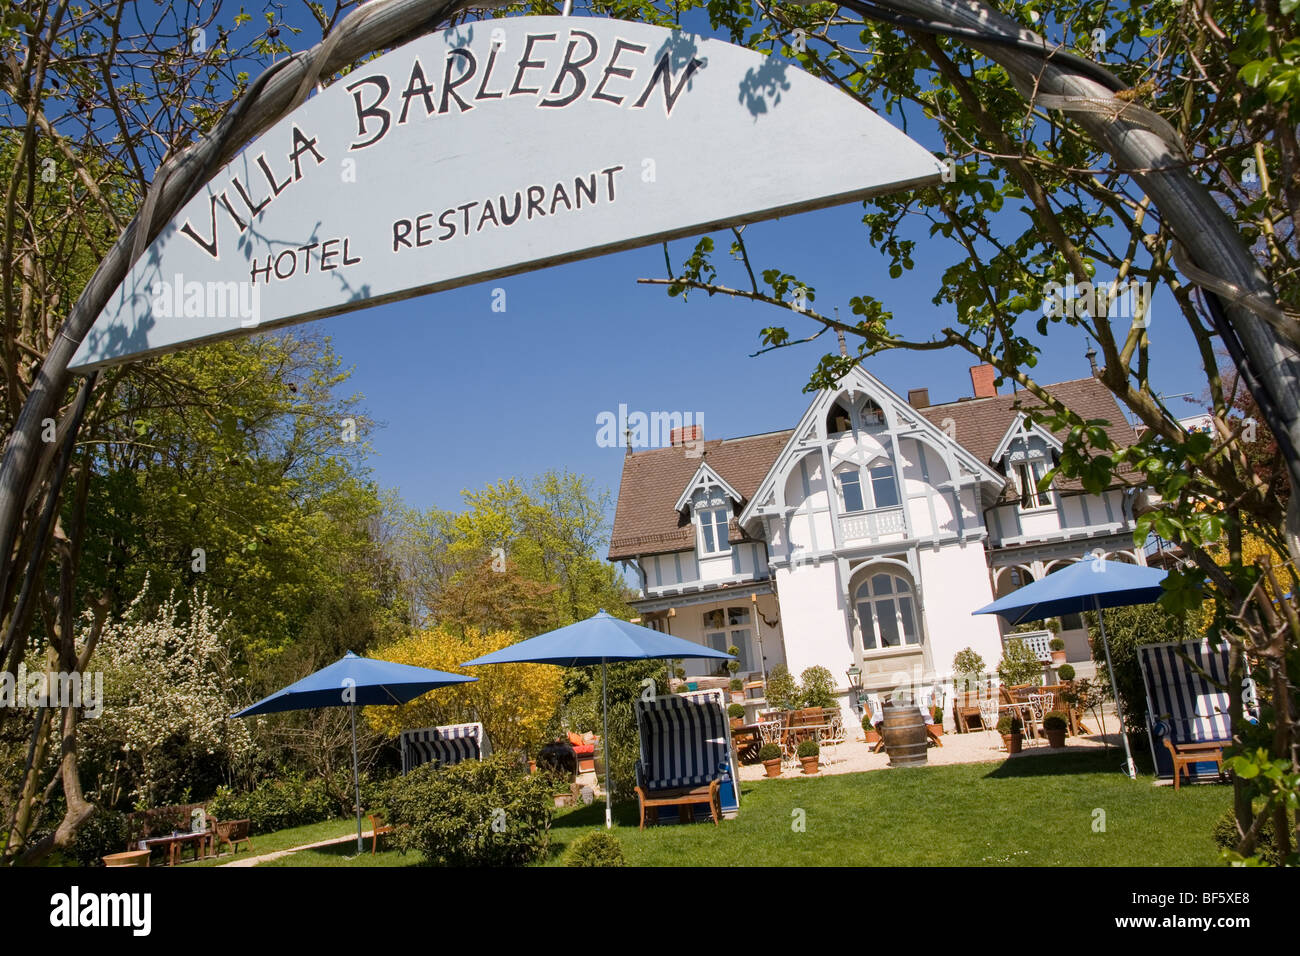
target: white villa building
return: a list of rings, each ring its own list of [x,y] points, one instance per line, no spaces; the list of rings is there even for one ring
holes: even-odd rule
[[[1062,446],[1056,434],[1028,423],[1021,410],[1038,404],[1031,394],[998,395],[992,366],[971,368],[973,396],[931,406],[927,389],[913,389],[905,400],[859,366],[834,391],[819,392],[793,430],[711,441],[692,428],[670,447],[628,451],[625,458],[609,555],[639,577],[638,609],[644,624],[719,649],[740,648],[741,676],[758,675],[783,662],[797,679],[806,667],[822,664],[835,677],[845,709],[851,709],[848,668],[857,666],[865,690],[881,693],[950,683],[953,657],[971,646],[992,670],[1001,658],[1004,626],[996,616],[971,616],[973,610],[1065,564],[1102,551],[1107,557],[1145,564],[1144,550],[1133,545],[1132,495],[1119,486],[1099,495],[1086,493],[1078,483],[1058,479],[1048,491],[1034,487]],[[1136,438],[1111,393],[1089,377],[1046,387],[1083,418],[1107,420],[1113,440],[1126,445]],[[1061,630],[1070,662],[1091,661],[1087,632],[1078,617],[1065,618]],[[702,676],[712,667],[706,661],[683,661],[689,675]]]

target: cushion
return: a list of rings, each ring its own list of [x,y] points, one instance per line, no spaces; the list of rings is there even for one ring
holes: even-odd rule
[[[576,748],[582,746],[584,742],[581,734],[570,732],[567,735],[568,742]]]
[[[575,755],[579,757],[586,757],[593,756],[595,748],[594,745],[582,745],[573,747]]]

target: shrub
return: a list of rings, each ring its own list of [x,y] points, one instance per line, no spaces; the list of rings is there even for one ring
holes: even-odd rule
[[[507,866],[531,863],[547,855],[553,804],[546,775],[526,775],[509,755],[497,754],[484,761],[468,760],[444,769],[428,763],[392,783],[387,807],[394,829],[394,844],[401,850],[415,849],[422,853],[428,866]]]
[[[935,725],[943,724],[943,708],[939,706],[934,706],[930,708],[931,723]]]
[[[325,781],[319,777],[308,779],[298,775],[263,782],[252,792],[235,792],[221,786],[206,808],[208,815],[219,820],[249,819],[253,833],[263,833],[325,821],[352,811],[351,806],[343,808],[331,796]],[[346,786],[336,787],[335,792],[352,793],[350,774]],[[363,779],[363,789],[372,789],[371,785]]]
[[[1067,663],[1060,666],[1057,671],[1059,679],[1066,682],[1071,681],[1075,678],[1076,671],[1074,667]]]
[[[77,829],[74,840],[66,855],[82,866],[93,866],[102,865],[102,856],[126,850],[130,837],[128,817],[126,813],[113,810],[98,809]]]
[[[548,740],[547,727],[563,700],[564,682],[561,670],[548,664],[516,663],[474,669],[475,681],[452,685],[401,706],[365,708],[365,718],[374,731],[396,738],[403,729],[469,722],[482,722],[495,751],[523,751],[534,754]],[[470,626],[462,634],[439,628],[415,632],[381,648],[375,656],[396,663],[461,673],[460,662],[504,648],[519,638],[511,631],[483,633]]]
[[[861,719],[861,725],[864,731],[871,731],[875,729],[871,722],[871,716],[869,712],[864,712]]]
[[[772,760],[776,760],[782,758],[782,752],[780,746],[775,743],[766,743],[760,749],[758,755],[759,762],[766,762]]]
[[[998,732],[1003,735],[1008,735],[1021,732],[1022,727],[1022,723],[1019,717],[1012,714],[1005,714],[999,720],[997,726]]]
[[[805,740],[800,742],[797,748],[797,756],[802,758],[818,756],[820,752],[819,744],[814,740]]]
[[[726,662],[726,670],[733,675],[737,673],[741,667],[739,659]],[[737,646],[731,646],[727,648],[727,653],[738,659],[740,652]]]
[[[566,855],[566,867],[621,867],[626,865],[620,842],[609,832],[601,830],[589,833],[575,840]]]
[[[1043,720],[1043,728],[1049,730],[1064,730],[1068,728],[1068,716],[1064,711],[1055,710],[1046,714]]]
[[[789,710],[796,709],[799,705],[800,692],[798,686],[784,664],[778,664],[771,669],[767,678],[766,699],[773,708],[780,710]]]
[[[1137,657],[1137,646],[1141,644],[1185,641],[1199,636],[1195,620],[1175,617],[1156,604],[1104,609],[1107,637],[1117,685],[1123,707],[1127,729],[1131,732],[1146,733],[1146,696]],[[1109,687],[1109,678],[1105,653],[1095,612],[1087,614],[1098,683]]]
[[[1013,638],[1006,642],[1002,659],[998,665],[998,673],[1003,682],[1009,685],[1019,685],[1035,679],[1042,671],[1042,664],[1028,644],[1023,639]]]
[[[834,680],[830,671],[822,666],[813,666],[804,670],[801,675],[800,703],[804,707],[818,707],[827,708],[836,706],[836,698],[834,692]]]
[[[1065,650],[1065,644],[1064,640],[1058,637],[1053,637],[1049,642],[1049,646],[1050,650],[1059,652]]]
[[[735,702],[728,706],[728,714],[731,719],[743,719],[745,714],[744,706]]]
[[[729,686],[731,691],[736,692],[743,690],[743,681],[738,678],[731,678]]]
[[[1222,850],[1235,852],[1239,840],[1234,812],[1230,809],[1220,816],[1213,827],[1212,833],[1215,844]],[[1273,826],[1273,822],[1270,817],[1261,825],[1257,838],[1255,855],[1267,864],[1275,866],[1280,865]]]

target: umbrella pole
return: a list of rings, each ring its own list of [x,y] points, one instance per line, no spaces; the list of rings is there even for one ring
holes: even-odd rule
[[[350,712],[351,725],[355,804],[356,810],[357,852],[359,856],[363,851],[363,846],[361,824],[361,814],[356,729],[356,704],[352,703],[349,708]]]
[[[605,820],[607,829],[612,829],[612,810],[611,805],[612,795],[610,787],[610,744],[608,730],[607,671],[607,662],[602,657],[602,696],[603,734],[602,741],[605,783]]]
[[[1132,779],[1136,779],[1136,770],[1124,724],[1121,699],[1118,690],[1107,639],[1104,623],[1104,616],[1098,598],[1094,595],[1094,603],[1097,613],[1099,626],[1115,703],[1120,733],[1124,748],[1126,761],[1125,768],[1126,774]]]

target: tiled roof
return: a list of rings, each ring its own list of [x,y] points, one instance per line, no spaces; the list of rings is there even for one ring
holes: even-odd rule
[[[692,448],[673,447],[635,451],[625,457],[609,554],[610,560],[689,549],[694,546],[692,525],[689,519],[673,509],[674,504],[701,464],[700,445],[694,442]],[[792,434],[792,429],[738,439],[705,441],[702,445],[703,459],[742,496],[742,507],[754,493]],[[737,541],[746,539],[733,519],[730,525],[730,540]]]
[[[625,456],[609,553],[610,560],[689,549],[694,546],[692,523],[672,507],[700,465],[700,457],[687,457],[687,448],[671,447],[641,451]],[[952,419],[958,441],[986,464],[1019,411],[1042,406],[1029,392],[1020,393],[930,406],[921,411],[931,422],[943,429],[945,419]],[[793,429],[736,439],[707,441],[702,443],[707,463],[743,497],[737,513],[748,503],[792,434]],[[1136,438],[1113,395],[1099,382],[1090,377],[1046,386],[1048,391],[1084,418],[1109,420],[1108,434],[1120,446],[1131,444]],[[1055,485],[1060,491],[1080,492],[1079,482],[1062,480]],[[730,541],[746,540],[733,519],[730,526]]]
[[[987,463],[1019,411],[1044,407],[1030,392],[1021,391],[1014,394],[982,399],[973,399],[926,407],[921,412],[933,423],[943,429],[945,420],[952,419],[952,425],[945,430],[982,461]],[[1086,419],[1101,419],[1110,422],[1106,430],[1111,439],[1123,448],[1136,440],[1135,430],[1129,425],[1114,396],[1102,383],[1091,377],[1044,386],[1046,390],[1070,409]],[[1082,491],[1082,484],[1076,480],[1057,479],[1053,487],[1068,492]],[[1058,438],[1063,439],[1066,432],[1054,431]]]

